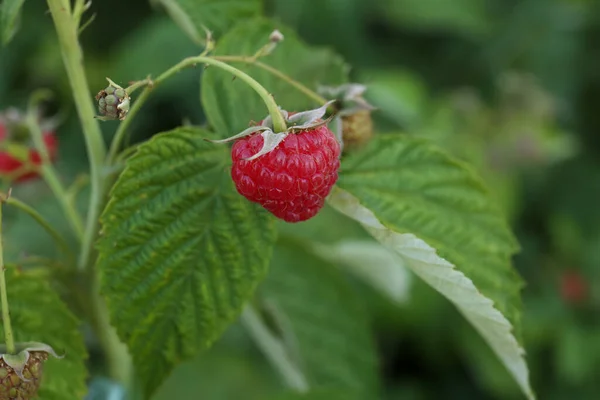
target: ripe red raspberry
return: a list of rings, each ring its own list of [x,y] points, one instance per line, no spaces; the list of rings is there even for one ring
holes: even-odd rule
[[[260,204],[276,216],[288,222],[298,222],[307,220],[315,216],[323,206],[326,197],[337,180],[339,166],[340,146],[334,135],[324,124],[317,127],[291,133],[272,151],[250,161],[245,160],[259,152],[263,146],[263,138],[260,133],[237,140],[232,149],[232,177],[238,192],[249,200]]]
[[[20,143],[19,138],[13,138],[7,126],[0,121],[0,176],[8,178],[17,182],[24,182],[35,178],[40,174],[27,167],[33,167],[41,165],[42,161],[39,153],[27,139],[27,143]],[[43,133],[43,140],[48,152],[51,162],[56,159],[58,147],[58,142],[54,131],[47,131]],[[25,153],[21,155],[16,155],[11,149],[9,143],[14,140],[14,143],[26,146]],[[29,162],[25,161],[27,158]]]

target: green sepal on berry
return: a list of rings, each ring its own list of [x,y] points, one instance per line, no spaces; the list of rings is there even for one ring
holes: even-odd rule
[[[337,116],[333,123],[333,130],[337,138],[342,141],[343,150],[350,151],[361,148],[369,142],[373,135],[373,126],[371,113],[375,108],[365,100],[363,96],[367,88],[365,85],[351,83],[335,87],[320,87],[318,91],[322,95],[328,98],[336,100],[337,112]]]
[[[43,373],[43,364],[47,360],[49,355],[60,358],[50,346],[43,343],[34,342],[16,343],[16,354],[8,354],[4,345],[0,346],[0,379],[0,399],[13,400],[26,400],[35,398],[39,389]]]
[[[126,117],[130,107],[130,97],[126,90],[108,78],[106,78],[109,83],[109,86],[99,92],[95,97],[98,103],[98,111],[101,116],[96,117],[101,120],[124,120]]]
[[[286,122],[287,130],[283,132],[275,132],[272,116],[268,115],[258,126],[253,126],[231,137],[221,140],[208,140],[214,143],[225,143],[237,140],[252,135],[259,132],[263,139],[263,145],[259,152],[258,152],[245,161],[251,161],[271,152],[281,143],[285,140],[288,135],[317,128],[330,122],[334,116],[333,115],[328,118],[323,119],[329,107],[335,103],[335,99],[318,108],[296,113],[291,113],[285,110],[280,109],[280,112]]]

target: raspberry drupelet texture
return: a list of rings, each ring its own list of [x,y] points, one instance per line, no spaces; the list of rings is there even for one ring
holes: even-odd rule
[[[47,352],[31,352],[28,360],[22,372],[22,376],[25,380],[21,379],[15,371],[0,358],[0,399],[13,400],[23,400],[36,398],[37,393],[40,385],[43,371],[43,364],[48,358]]]
[[[326,126],[317,127],[290,134],[272,151],[253,160],[244,160],[259,152],[263,145],[263,138],[259,133],[236,141],[232,149],[232,177],[238,192],[249,200],[260,204],[277,217],[288,222],[298,222],[310,219],[323,207],[325,199],[338,178],[340,147],[334,135]]]

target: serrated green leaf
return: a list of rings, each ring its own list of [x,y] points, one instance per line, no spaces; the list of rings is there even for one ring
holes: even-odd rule
[[[426,141],[402,135],[379,135],[364,151],[351,156],[343,161],[338,186],[330,198],[330,203],[340,211],[361,222],[374,237],[400,254],[409,268],[453,302],[486,340],[511,373],[529,398],[533,398],[523,349],[519,342],[521,300],[520,295],[521,281],[511,264],[511,257],[517,249],[517,244],[491,197],[471,171]]]
[[[25,0],[3,0],[0,4],[0,30],[2,42],[4,45],[8,44],[13,37],[17,30],[19,23],[21,9]]]
[[[85,363],[87,356],[82,334],[79,330],[79,323],[67,307],[52,288],[39,277],[27,272],[22,272],[14,268],[7,268],[6,276],[12,325],[16,342],[36,341],[50,345],[60,355],[65,355],[62,359],[49,358],[45,364],[43,378],[39,394],[40,398],[46,400],[80,400],[87,394],[86,381],[87,373]],[[0,337],[4,337],[3,327],[0,325]]]
[[[204,32],[204,26],[218,35],[222,34],[233,25],[239,21],[243,21],[261,15],[263,5],[261,0],[176,0],[198,32]]]
[[[311,48],[300,41],[295,33],[287,28],[264,19],[257,19],[239,25],[222,38],[217,44],[215,55],[240,55],[251,56],[259,49],[268,42],[270,33],[277,28],[284,34],[285,38],[271,54],[260,60],[265,63],[313,89],[321,85],[337,85],[347,81],[347,68],[342,59],[328,50]],[[228,137],[248,127],[250,122],[263,119],[267,114],[267,109],[260,97],[241,80],[233,80],[231,75],[216,68],[208,68],[203,76],[201,95],[208,121],[221,136]],[[291,111],[300,111],[320,106],[301,92],[294,88],[290,84],[259,67],[235,63],[236,67],[248,73],[272,93],[277,103],[284,109]]]
[[[339,271],[300,247],[287,243],[282,243],[276,247],[271,267],[271,272],[261,289],[260,294],[266,311],[270,312],[293,359],[304,374],[310,387],[318,388],[339,389],[357,394],[357,398],[372,399],[377,398],[379,386],[376,354],[366,315],[355,294],[345,281]]]
[[[111,199],[102,217],[103,234],[99,244],[100,255],[98,265],[102,275],[102,287],[112,320],[120,336],[128,344],[147,396],[154,391],[175,365],[210,346],[237,317],[242,307],[266,272],[276,234],[273,219],[255,204],[249,202],[236,192],[228,172],[228,148],[206,142],[209,132],[188,127],[158,135],[143,145],[128,162],[111,193]]]

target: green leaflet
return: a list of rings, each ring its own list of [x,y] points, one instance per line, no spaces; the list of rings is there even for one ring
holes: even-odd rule
[[[311,253],[311,251],[290,243],[279,243],[273,257],[271,271],[260,291],[260,297],[267,312],[271,313],[291,357],[297,364],[307,379],[309,387],[317,389],[322,388],[346,391],[356,394],[358,399],[377,399],[379,390],[377,359],[367,317],[356,295],[348,285],[339,271]]]
[[[205,27],[219,35],[230,29],[233,24],[260,15],[263,7],[262,0],[176,0],[182,9],[198,32],[203,33]]]
[[[112,321],[121,337],[128,345],[147,396],[154,391],[175,365],[210,346],[239,314],[244,303],[252,294],[256,286],[266,273],[276,234],[272,218],[255,204],[249,202],[236,192],[228,172],[228,151],[226,147],[209,143],[204,140],[211,133],[191,128],[182,128],[155,137],[140,147],[136,154],[131,158],[112,191],[110,201],[102,216],[103,234],[99,244],[100,255],[98,266],[102,276],[102,289],[107,301]]]
[[[6,271],[6,276],[13,331],[17,342],[26,342],[31,341],[42,342],[51,346],[60,355],[64,355],[63,359],[56,359],[51,356],[45,364],[42,384],[40,388],[39,397],[45,400],[81,400],[87,392],[86,383],[87,373],[85,363],[87,355],[82,335],[79,329],[79,322],[50,286],[38,276],[31,272],[25,272],[9,267]],[[0,337],[4,337],[3,327],[0,323]]]
[[[310,48],[298,39],[294,32],[280,25],[265,19],[256,19],[239,25],[218,41],[215,55],[240,55],[251,56],[259,49],[268,42],[270,33],[277,28],[284,34],[285,38],[271,54],[259,60],[313,89],[321,85],[337,85],[347,81],[347,67],[339,57],[327,50]],[[258,121],[267,116],[267,108],[257,94],[244,83],[238,80],[233,80],[230,74],[215,68],[208,68],[203,76],[201,93],[202,101],[209,122],[221,137],[228,137],[248,127],[250,121]],[[280,78],[256,66],[234,63],[233,65],[248,73],[272,93],[277,103],[284,109],[291,111],[300,111],[321,106]]]
[[[0,4],[0,36],[4,45],[8,44],[18,29],[21,9],[25,0],[3,0]]]
[[[461,311],[483,336],[516,379],[528,396],[533,397],[528,380],[528,373],[519,341],[521,302],[519,293],[522,283],[511,263],[511,256],[517,251],[518,247],[503,218],[479,180],[462,164],[455,161],[426,141],[402,135],[379,135],[364,151],[354,154],[343,161],[338,185],[329,202],[340,211],[361,222],[374,237],[403,256],[407,266],[456,304]]]

